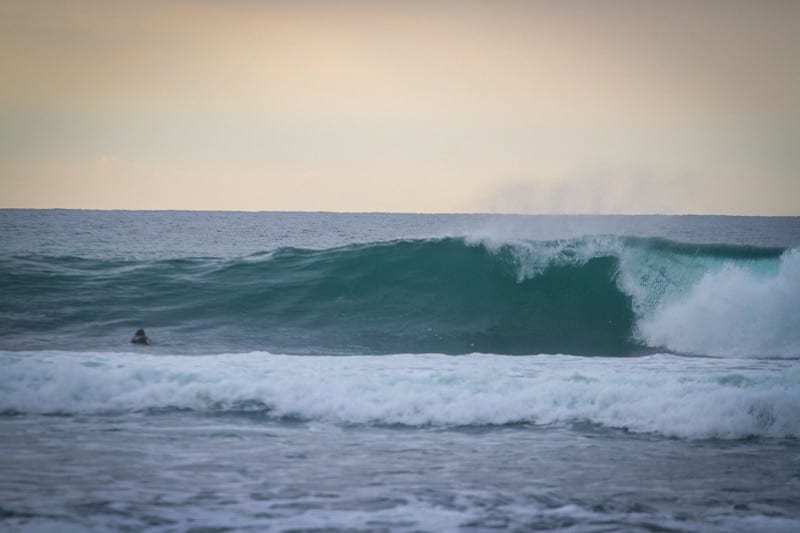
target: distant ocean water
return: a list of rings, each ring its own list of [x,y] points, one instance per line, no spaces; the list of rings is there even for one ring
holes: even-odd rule
[[[0,526],[15,529],[350,529],[383,530],[533,529],[798,530],[800,517],[800,217],[407,215],[377,214],[0,210]],[[153,340],[153,346],[131,346],[129,337],[142,326]]]

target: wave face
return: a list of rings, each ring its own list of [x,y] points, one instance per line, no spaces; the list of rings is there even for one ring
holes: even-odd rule
[[[187,258],[150,261],[21,255],[0,259],[1,314],[0,347],[106,349],[123,344],[135,328],[145,327],[158,344],[170,351],[227,351],[266,350],[271,352],[317,354],[457,353],[631,355],[664,351],[712,355],[800,356],[800,254],[794,250],[725,245],[688,245],[662,239],[603,236],[551,241],[503,241],[463,238],[421,239],[355,245],[319,250],[285,248],[235,259]]]
[[[413,354],[377,357],[293,356],[258,353],[197,356],[158,356],[129,353],[0,352],[0,414],[84,414],[159,413],[176,410],[206,413],[240,413],[279,419],[292,418],[336,423],[417,426],[482,426],[526,423],[540,425],[588,422],[605,427],[686,438],[800,437],[800,371],[793,361],[693,358],[669,355],[655,355],[631,359],[546,356],[518,357],[487,355],[452,356]]]

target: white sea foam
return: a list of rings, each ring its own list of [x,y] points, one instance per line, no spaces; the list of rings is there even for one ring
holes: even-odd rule
[[[641,319],[638,325],[638,333],[648,344],[682,352],[737,356],[762,355],[800,357],[800,253],[795,249],[782,256],[778,272],[773,275],[765,275],[735,264],[726,264],[718,269],[705,272],[684,296],[663,304],[650,315]]]
[[[636,358],[592,358],[565,356],[531,356],[521,357],[486,355],[456,356],[430,355],[356,356],[289,356],[260,353],[201,356],[159,356],[135,354],[43,352],[0,352],[0,411],[30,413],[75,413],[96,414],[177,408],[203,411],[257,409],[271,416],[286,416],[339,423],[425,425],[488,425],[514,423],[555,424],[585,421],[613,428],[687,438],[800,437],[800,365],[797,361],[689,358],[665,355]]]

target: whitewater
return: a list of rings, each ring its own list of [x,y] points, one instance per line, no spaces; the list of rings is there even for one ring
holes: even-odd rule
[[[4,413],[54,415],[115,415],[180,410],[208,413],[250,413],[277,420],[286,418],[358,425],[443,426],[499,426],[509,424],[543,425],[588,422],[611,428],[676,437],[737,439],[755,436],[786,438],[800,437],[800,369],[790,362],[768,361],[684,359],[668,355],[654,355],[618,363],[608,359],[554,356],[516,357],[478,354],[446,357],[436,354],[337,357],[327,356],[301,357],[256,353],[188,357],[66,352],[25,353],[3,357],[0,408]]]
[[[186,529],[480,530],[493,529],[795,531],[800,519],[800,218],[334,214],[320,213],[126,212],[0,210],[0,527],[17,530]],[[127,340],[142,326],[155,344],[134,347]]]

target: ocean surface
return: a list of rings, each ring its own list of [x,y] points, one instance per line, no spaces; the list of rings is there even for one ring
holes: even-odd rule
[[[568,530],[576,531],[799,531],[800,511],[800,217],[418,215],[382,214],[0,210],[0,531],[121,531],[333,530],[404,531]],[[128,342],[137,328],[144,328],[154,344],[145,347]]]

